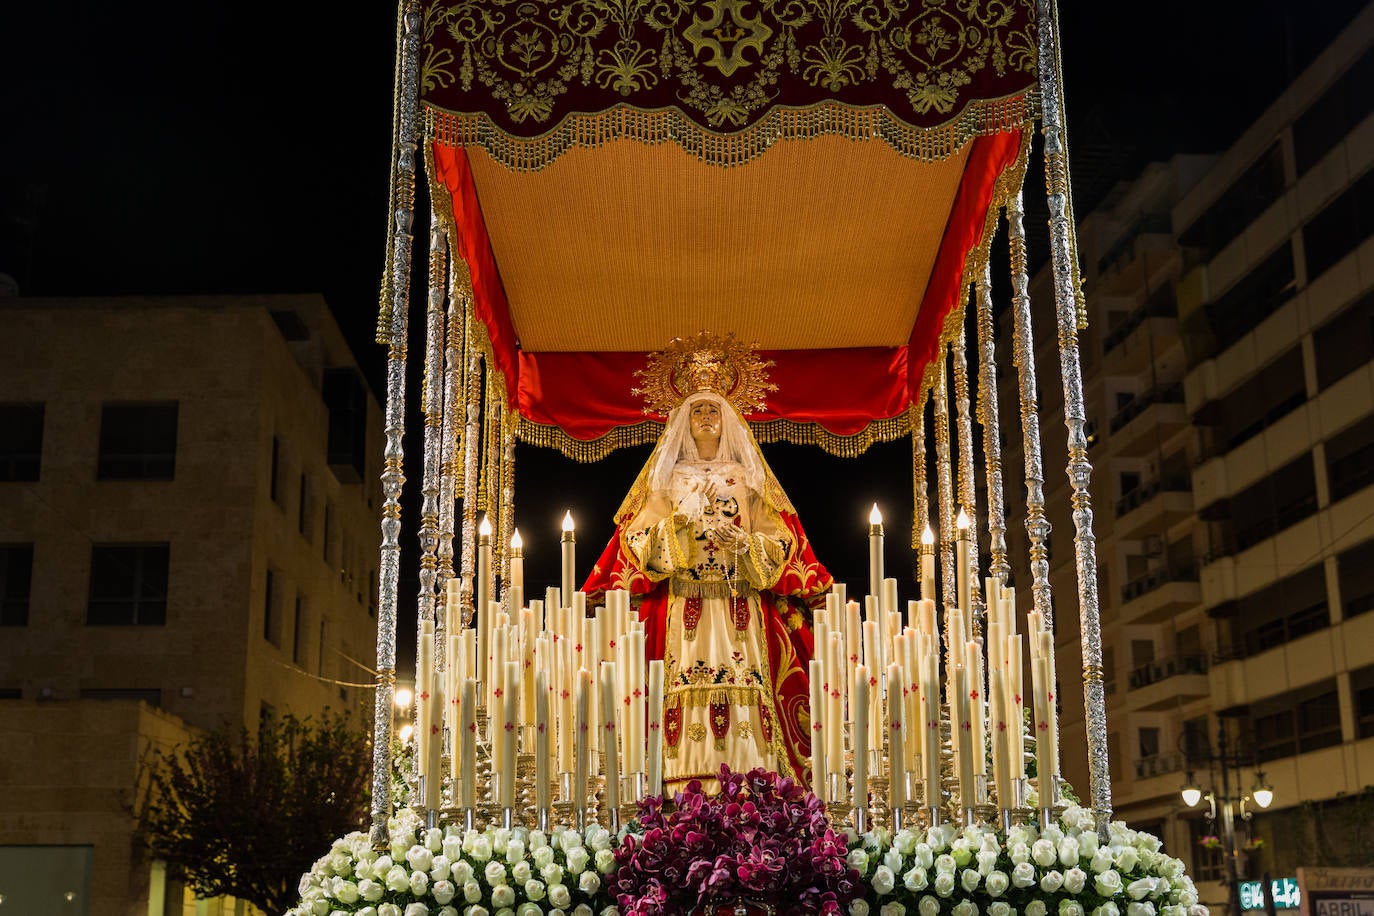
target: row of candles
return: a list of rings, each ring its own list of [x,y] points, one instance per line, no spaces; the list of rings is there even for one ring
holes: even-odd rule
[[[934,535],[927,528],[920,549],[921,597],[899,613],[897,580],[883,577],[882,520],[875,505],[870,520],[870,587],[862,608],[838,582],[814,614],[815,653],[809,667],[813,790],[823,799],[867,809],[871,776],[887,776],[887,803],[896,811],[915,804],[914,786],[923,785],[922,806],[936,819],[942,806],[943,720],[948,721],[957,808],[970,811],[985,802],[989,758],[998,809],[1020,808],[1025,779],[1023,646],[1029,638],[1032,705],[1038,773],[1058,776],[1053,637],[1037,611],[1026,614],[1027,634],[1019,634],[1014,594],[994,579],[986,579],[987,613],[984,634],[974,634],[968,518],[961,510],[955,537],[957,583],[940,630],[935,599]],[[439,809],[442,759],[447,750],[453,806],[471,811],[477,804],[516,807],[518,757],[533,757],[533,801],[542,818],[551,809],[555,793],[585,817],[589,777],[604,774],[604,807],[615,813],[624,799],[663,792],[664,663],[645,658],[645,634],[624,591],[607,591],[604,605],[588,613],[585,595],[574,590],[575,531],[569,514],[563,524],[561,587],[548,589],[543,600],[524,601],[522,545],[518,531],[512,536],[506,602],[493,599],[491,530],[484,518],[477,541],[476,626],[449,633],[442,665],[436,665],[433,622],[423,622],[416,691],[417,755],[425,808]],[[492,777],[483,798],[478,796],[477,748],[489,747]],[[443,610],[449,620],[460,620],[458,579],[448,581]],[[484,733],[479,733],[479,709],[486,710]],[[1041,791],[1042,807],[1055,797]]]

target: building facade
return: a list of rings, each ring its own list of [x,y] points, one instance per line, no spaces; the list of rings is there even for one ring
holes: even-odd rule
[[[1367,7],[1230,148],[1208,164],[1180,159],[1154,167],[1081,222],[1080,239],[1092,326],[1082,337],[1091,445],[1114,803],[1121,817],[1157,834],[1190,865],[1208,904],[1228,901],[1222,824],[1180,800],[1186,781],[1221,797],[1223,752],[1229,795],[1237,801],[1261,781],[1274,789],[1271,809],[1235,805],[1239,877],[1289,876],[1298,865],[1367,865],[1374,857],[1374,794],[1374,614],[1374,478],[1374,92],[1374,10]],[[1084,737],[1071,519],[1064,475],[1062,415],[1046,409],[1044,439],[1065,743],[1080,746]],[[1042,309],[1037,333],[1043,404],[1060,404],[1052,316]],[[1086,765],[1066,757],[1066,776],[1086,793]],[[1029,573],[1023,558],[1015,573],[1022,606],[1029,606]],[[1037,303],[1052,300],[1047,274],[1034,283]]]
[[[146,913],[152,869],[137,859],[129,833],[140,755],[177,744],[195,729],[255,727],[264,715],[348,712],[367,729],[375,624],[381,413],[323,300],[316,296],[0,299],[0,699],[0,734],[30,751],[0,761],[0,879],[12,884],[14,867],[32,871],[35,857],[81,854],[89,884],[72,913]]]

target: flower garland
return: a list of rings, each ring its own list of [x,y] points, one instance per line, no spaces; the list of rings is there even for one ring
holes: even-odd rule
[[[906,829],[895,835],[879,830],[852,839],[848,863],[862,874],[868,894],[850,907],[850,916],[867,916],[876,908],[881,916],[1159,916],[1208,916],[1181,861],[1162,852],[1159,839],[1115,821],[1110,825],[1107,844],[1100,844],[1091,811],[1073,806],[1041,832],[1034,824],[1013,826],[1007,834],[983,825],[958,829],[948,824],[922,830]]]
[[[615,916],[615,908],[604,906],[601,880],[616,866],[610,832],[593,824],[584,833],[558,827],[547,834],[522,828],[508,830],[490,827],[483,831],[425,829],[418,815],[407,808],[389,821],[390,850],[376,852],[365,834],[356,831],[334,842],[330,852],[317,861],[300,882],[301,901],[287,916],[328,916],[338,912],[372,916],[565,916]]]

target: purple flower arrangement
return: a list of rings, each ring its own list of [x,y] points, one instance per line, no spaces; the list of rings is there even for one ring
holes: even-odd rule
[[[616,851],[617,870],[607,880],[621,916],[654,916],[712,911],[714,906],[752,901],[771,907],[779,916],[845,916],[851,902],[865,893],[859,873],[847,864],[847,836],[831,829],[821,801],[788,778],[757,768],[743,775],[721,766],[719,795],[706,795],[699,780],[693,780],[674,796],[672,809],[666,812],[662,797],[647,797],[639,803],[640,834],[627,834]]]

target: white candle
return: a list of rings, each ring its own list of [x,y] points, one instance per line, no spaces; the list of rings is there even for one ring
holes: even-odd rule
[[[535,674],[537,643],[537,635],[533,611],[528,608],[520,608],[518,612],[520,648],[519,657],[521,664],[521,696],[520,725],[526,726],[534,723],[536,714],[535,705]]]
[[[882,580],[882,591],[880,597],[880,607],[886,613],[891,613],[899,611],[898,583],[896,578],[887,577]]]
[[[854,751],[853,756],[853,793],[851,803],[856,808],[866,807],[868,799],[868,764],[870,744],[868,731],[869,717],[868,713],[869,697],[869,671],[865,665],[857,665],[854,671],[853,688],[852,696],[855,708],[853,718]]]
[[[419,775],[427,777],[427,782],[433,783],[438,774],[428,769],[430,762],[429,748],[431,739],[432,702],[434,658],[434,621],[425,620],[421,622],[414,696],[415,709],[414,732],[416,739],[416,766]]]
[[[459,739],[460,747],[460,802],[462,807],[471,809],[475,806],[476,714],[477,700],[477,686],[475,677],[469,676],[464,679],[459,707],[460,711]]]
[[[993,774],[999,808],[1005,810],[1012,807],[1010,747],[1012,742],[1006,715],[1007,708],[1004,670],[993,667],[990,678],[991,700],[989,710],[993,727]]]
[[[479,628],[478,652],[479,666],[478,677],[489,700],[494,677],[490,669],[491,641],[494,623],[489,612],[492,556],[491,547],[491,523],[485,514],[479,525],[477,552],[476,588],[474,596]],[[495,719],[495,711],[488,705],[488,715]]]
[[[443,715],[445,708],[442,679],[436,671],[430,675],[432,694],[428,703],[426,719],[421,725],[429,734],[424,770],[426,776],[424,806],[427,810],[436,810],[441,807],[442,761]]]
[[[620,706],[617,689],[616,664],[608,661],[601,664],[601,731],[603,735],[602,750],[605,778],[605,805],[608,810],[618,809],[620,802],[620,764],[617,734],[617,722]]]
[[[589,734],[592,723],[591,707],[593,700],[593,684],[591,672],[582,667],[578,673],[575,689],[575,761],[572,802],[578,810],[585,810],[587,798],[587,782],[590,766],[590,747],[593,736]]]
[[[575,527],[570,510],[566,513],[562,524],[561,547],[561,591],[564,596],[571,595],[575,592]]]
[[[628,746],[630,752],[626,767],[629,773],[646,773],[646,762],[645,757],[647,734],[646,712],[645,635],[641,630],[627,634],[626,638],[628,643],[627,658],[630,674],[628,682],[629,715],[628,720],[629,735]]]
[[[519,711],[519,699],[521,675],[521,664],[515,661],[507,661],[505,665],[505,692],[502,719],[502,731],[501,738],[503,766],[500,771],[500,803],[503,808],[513,808],[515,801],[515,777],[517,754],[516,733]]]
[[[902,666],[894,662],[887,667],[887,699],[889,746],[889,806],[897,810],[906,805],[906,775],[907,771],[905,738],[907,729],[903,726],[906,720],[902,692],[902,686],[906,680]]]
[[[902,637],[900,657],[905,678],[902,685],[904,708],[904,724],[906,752],[909,767],[914,767],[919,755],[925,753],[924,746],[925,730],[923,726],[923,714],[920,708],[920,660],[923,656],[919,653],[917,643],[918,632],[912,631]]]
[[[969,561],[970,520],[961,506],[956,525],[956,577],[958,606],[965,616],[969,616],[971,609],[971,585]],[[966,640],[970,634],[961,634],[961,640]]]
[[[985,776],[987,756],[985,722],[985,689],[981,641],[971,640],[966,644],[965,667],[966,680],[965,685],[969,699],[970,715],[969,719],[973,753],[972,765],[976,776]]]
[[[1007,715],[1012,731],[1011,760],[1011,778],[1021,780],[1025,779],[1024,714],[1024,696],[1023,679],[1022,640],[1019,635],[1006,637],[1007,670],[1009,677],[1007,687]]]
[[[1057,689],[1057,673],[1052,632],[1044,628],[1039,635],[1041,646],[1041,657],[1045,664],[1046,675],[1045,686],[1047,693],[1047,704],[1049,731],[1048,741],[1050,749],[1052,767],[1051,774],[1059,776],[1058,747],[1058,717],[1056,697]]]
[[[969,808],[975,805],[974,757],[970,692],[968,683],[969,679],[963,666],[956,665],[955,681],[956,695],[951,701],[951,707],[957,710],[957,728],[955,732],[959,749],[958,762],[960,805],[964,808]]]
[[[878,599],[883,578],[883,554],[884,532],[881,514],[875,502],[869,516],[869,588],[868,595]]]
[[[548,586],[546,590],[545,605],[551,611],[564,609],[566,606],[563,602],[563,595],[560,587]]]
[[[818,799],[826,800],[824,791],[826,770],[825,753],[825,713],[827,702],[825,695],[825,665],[823,659],[815,658],[809,661],[809,697],[811,717],[811,737],[812,791]],[[826,644],[818,639],[816,647],[822,647]]]
[[[845,629],[844,634],[848,666],[842,671],[841,683],[847,694],[852,685],[853,670],[861,661],[861,625],[859,603],[850,601],[846,605]],[[853,722],[853,704],[850,700],[845,722]]]
[[[489,679],[486,685],[488,717],[488,736],[494,756],[493,766],[500,765],[500,755],[499,725],[501,721],[505,688],[502,675],[508,654],[507,649],[508,630],[502,621],[495,621],[491,630],[489,643],[491,655],[488,661]],[[494,617],[505,618],[505,614],[495,614]]]
[[[550,714],[548,692],[548,671],[541,669],[535,673],[535,748],[536,808],[540,810],[549,810],[552,801],[549,763],[550,755]]]
[[[664,682],[665,671],[663,659],[653,659],[648,664],[648,759],[647,794],[653,796],[661,796],[663,792],[663,761],[664,745],[662,724],[663,720]]]
[[[869,671],[869,683],[871,702],[861,708],[867,711],[868,719],[868,731],[873,747],[882,750],[883,732],[881,725],[881,712],[883,688],[878,676],[883,673],[880,636],[877,621],[867,621],[863,624],[864,644],[864,667]]]
[[[933,530],[928,526],[922,531],[920,553],[920,593],[922,599],[932,601],[936,598],[935,587],[935,540]]]
[[[463,654],[463,638],[461,633],[450,632],[448,638],[449,648],[448,666],[445,673],[445,692],[447,711],[447,718],[450,728],[448,739],[449,761],[449,773],[455,801],[461,777],[461,763],[459,749],[461,734],[462,711],[461,706],[463,684],[468,675]]]
[[[940,784],[941,764],[941,743],[939,677],[939,657],[934,651],[923,657],[921,688],[922,715],[925,729],[923,765],[927,807],[939,807],[942,801],[942,793]]]
[[[1049,722],[1050,717],[1047,682],[1048,678],[1046,660],[1042,657],[1035,657],[1031,662],[1034,705],[1037,767],[1040,801],[1040,807],[1049,807],[1053,801],[1050,789],[1054,772],[1053,743],[1050,739]]]
[[[511,535],[509,564],[510,568],[510,584],[512,588],[524,589],[523,542],[518,529],[516,527]]]
[[[575,640],[565,634],[556,644],[560,665],[559,687],[557,691],[558,727],[558,770],[563,773],[574,772],[576,737],[576,722],[575,697],[576,681]]]
[[[849,669],[846,663],[842,633],[831,633],[825,676],[829,691],[827,720],[825,726],[827,768],[829,773],[844,774],[843,742],[845,717],[844,712],[844,692],[842,685]]]

